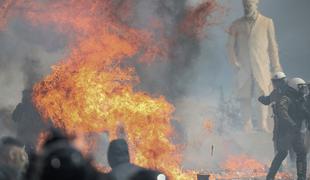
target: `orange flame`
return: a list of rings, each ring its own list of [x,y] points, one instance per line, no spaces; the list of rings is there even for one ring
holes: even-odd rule
[[[221,174],[215,175],[213,176],[216,176],[216,179],[248,179],[252,178],[259,177],[265,178],[267,174],[268,168],[268,166],[249,156],[245,155],[238,155],[234,156],[230,156],[220,167],[226,171]],[[286,180],[293,179],[291,175],[287,173],[278,173],[276,178],[279,179],[288,179]]]
[[[257,161],[257,160],[245,155],[242,155],[238,156],[233,156],[229,157],[226,161],[222,166],[222,168],[227,170],[230,171],[244,171],[251,172],[249,171],[256,172],[262,171],[265,172],[265,166],[261,163]]]
[[[165,50],[158,46],[158,42],[154,40],[151,34],[142,30],[132,28],[121,22],[114,14],[115,7],[112,0],[74,0],[62,1],[58,0],[45,2],[21,0],[15,0],[18,15],[21,14],[35,25],[53,25],[58,31],[68,35],[68,46],[70,50],[66,58],[62,60],[56,65],[52,67],[52,73],[34,86],[33,100],[45,119],[49,119],[58,127],[65,129],[69,133],[79,134],[98,133],[108,131],[111,139],[117,138],[118,123],[121,123],[126,133],[131,152],[133,156],[132,161],[141,166],[157,169],[164,172],[173,179],[195,179],[193,174],[183,173],[180,166],[181,158],[178,147],[171,143],[172,129],[170,122],[174,107],[166,101],[164,97],[152,97],[146,93],[134,91],[134,87],[139,81],[134,69],[127,60],[135,56],[146,57],[156,57],[157,54],[162,55]],[[129,9],[124,7],[122,11]]]

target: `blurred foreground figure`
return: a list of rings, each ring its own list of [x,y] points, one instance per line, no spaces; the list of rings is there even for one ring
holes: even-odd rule
[[[286,93],[278,99],[276,100],[275,107],[278,117],[278,132],[279,134],[277,142],[277,153],[272,163],[267,176],[266,180],[274,180],[276,174],[283,161],[287,156],[289,148],[293,148],[296,154],[296,158],[297,174],[298,180],[306,180],[307,163],[306,159],[307,155],[305,144],[305,134],[307,130],[307,124],[309,120],[309,116],[304,110],[304,100],[305,96],[308,92],[308,88],[304,80],[298,78],[294,78],[288,81],[288,85],[289,87]]]
[[[112,169],[111,173],[110,174],[112,179],[115,180],[128,180],[135,174],[141,171],[146,170],[142,168],[130,163],[130,160],[128,146],[127,142],[123,139],[116,139],[118,140],[113,140],[110,144],[108,150],[108,160],[109,164]]]
[[[45,143],[41,152],[36,159],[37,161],[34,166],[34,170],[28,170],[32,172],[28,177],[29,180],[108,180],[108,177],[96,171],[95,169],[88,160],[84,158],[82,154],[70,144],[70,140],[58,130],[52,130]]]
[[[25,151],[23,144],[17,140],[11,137],[5,137],[0,140],[0,180],[16,180],[21,178],[26,169],[26,167],[28,163],[28,156],[26,152]]]
[[[278,50],[278,46],[276,41],[274,25],[272,19],[266,17],[260,14],[257,8],[258,0],[243,0],[244,10],[245,15],[232,23],[229,32],[229,40],[227,46],[228,47],[229,59],[236,73],[236,96],[240,103],[241,113],[245,131],[251,131],[253,127],[260,130],[268,131],[268,107],[262,105],[255,101],[254,103],[255,111],[255,115],[252,111],[252,103],[253,97],[257,97],[260,95],[269,93],[272,89],[270,81],[271,77],[271,73],[282,71],[282,69],[279,61]]]

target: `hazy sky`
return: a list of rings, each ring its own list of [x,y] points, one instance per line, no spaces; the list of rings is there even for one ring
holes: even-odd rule
[[[310,13],[310,0],[304,0],[295,1],[289,0],[261,0],[259,7],[262,14],[273,19],[276,29],[276,34],[279,46],[281,62],[287,75],[291,77],[299,76],[310,82],[310,35],[310,25],[309,21]],[[192,93],[195,97],[195,94],[200,95],[205,94],[208,89],[214,89],[211,94],[216,92],[219,86],[223,86],[226,91],[226,94],[229,94],[232,86],[232,71],[227,59],[225,48],[225,44],[227,40],[227,35],[226,31],[232,21],[243,15],[242,0],[220,0],[228,10],[226,15],[221,20],[221,24],[213,28],[209,34],[209,36],[203,43],[203,50],[199,62],[196,67],[197,77],[193,84]]]

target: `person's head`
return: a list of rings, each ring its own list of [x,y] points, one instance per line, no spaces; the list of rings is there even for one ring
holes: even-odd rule
[[[251,17],[256,14],[258,10],[257,11],[257,6],[259,2],[259,0],[243,0],[244,12],[246,17]]]
[[[27,103],[32,102],[32,90],[30,89],[24,89],[22,92],[22,102]]]
[[[3,165],[3,163],[13,168],[18,172],[24,172],[28,163],[28,156],[26,152],[23,144],[16,139],[11,137],[3,137],[0,141],[0,161]]]
[[[129,163],[130,161],[128,146],[127,142],[123,139],[118,139],[111,141],[111,142],[108,149],[108,160],[109,164],[112,169],[117,166],[124,163]]]
[[[79,151],[78,151],[70,145],[66,143],[60,141],[52,144],[45,148],[40,158],[40,162],[39,179],[50,180],[65,180],[69,179],[80,180],[86,180],[88,176],[88,166],[87,162]]]
[[[274,89],[280,90],[284,88],[285,86],[286,88],[287,82],[287,78],[285,74],[286,73],[281,72],[277,72],[275,73],[274,73],[271,80],[272,80],[272,82]]]
[[[288,81],[288,85],[294,92],[300,96],[303,96],[304,97],[309,95],[309,91],[307,83],[302,79],[300,78],[293,78]]]

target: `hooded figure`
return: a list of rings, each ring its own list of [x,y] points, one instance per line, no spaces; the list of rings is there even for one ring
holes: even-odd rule
[[[229,30],[229,40],[227,44],[229,59],[235,71],[236,83],[236,94],[237,98],[240,102],[242,119],[245,125],[245,130],[251,130],[253,122],[257,129],[268,131],[268,107],[265,107],[256,101],[255,102],[256,121],[251,122],[253,118],[252,107],[252,100],[257,98],[259,95],[271,92],[272,86],[270,81],[272,73],[282,71],[282,68],[279,61],[278,50],[278,46],[276,41],[274,25],[272,19],[266,17],[260,14],[257,9],[258,0],[243,0],[244,9],[245,15],[233,22]]]
[[[32,101],[32,90],[30,89],[25,89],[22,93],[22,102],[17,105],[12,115],[12,118],[15,122],[17,126],[17,135],[18,139],[22,141],[22,143],[26,144],[26,148],[27,152],[29,152],[34,151],[37,141],[38,138],[40,133],[46,126],[41,118],[41,117],[34,104]]]
[[[135,165],[130,163],[130,160],[128,146],[127,142],[123,139],[118,139],[111,142],[108,149],[108,160],[109,164],[112,169],[110,176],[113,180],[127,180],[131,178],[134,175],[144,169]]]

